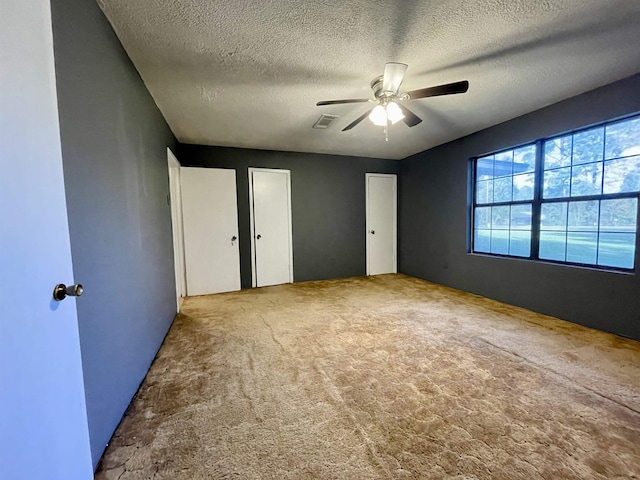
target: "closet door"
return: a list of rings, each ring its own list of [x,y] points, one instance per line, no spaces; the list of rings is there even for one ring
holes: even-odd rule
[[[249,168],[252,241],[253,286],[259,287],[264,286],[293,282],[292,231],[291,227],[290,174],[289,170],[259,169]]]
[[[240,290],[240,275],[236,182],[235,170],[203,168],[181,167],[181,182],[187,295],[192,296]]]
[[[367,270],[367,275],[373,275],[397,272],[397,257],[396,253],[397,243],[397,175],[365,173],[366,188]]]

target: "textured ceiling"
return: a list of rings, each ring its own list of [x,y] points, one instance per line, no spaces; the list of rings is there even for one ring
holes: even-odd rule
[[[399,159],[614,81],[640,72],[640,0],[406,0],[391,2],[368,0],[256,0],[97,0],[100,4],[171,128],[180,142],[263,149],[341,154]],[[468,79],[471,85],[467,94],[414,100],[405,104],[425,120],[411,129],[401,122],[389,128],[389,142],[385,142],[383,129],[366,120],[347,133],[340,130],[370,107],[369,103],[316,107],[317,100],[371,97],[370,81],[383,72],[385,62],[403,62],[409,65],[401,91]],[[339,116],[326,131],[310,128],[323,112]]]

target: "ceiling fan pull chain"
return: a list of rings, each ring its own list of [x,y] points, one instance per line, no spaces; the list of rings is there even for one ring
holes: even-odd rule
[[[388,120],[384,127],[385,137],[385,141],[387,142],[389,141],[388,134],[388,122],[389,124]]]

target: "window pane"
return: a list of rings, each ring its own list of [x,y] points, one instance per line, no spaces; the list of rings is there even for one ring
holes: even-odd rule
[[[569,166],[571,164],[572,142],[572,135],[566,135],[568,136],[560,137],[546,141],[544,145],[545,150],[544,165],[544,169],[547,170],[553,168]]]
[[[561,168],[561,169],[544,172],[543,187],[543,198],[554,198],[569,197],[569,189],[571,174],[571,168]]]
[[[626,199],[602,200],[600,207],[600,232],[612,231],[619,232],[635,232],[637,219],[637,198],[630,198]]]
[[[490,253],[491,230],[475,230],[474,235],[474,252],[481,252]]]
[[[477,159],[477,167],[476,176],[477,180],[484,180],[493,178],[494,155]]]
[[[508,151],[495,154],[494,175],[495,177],[504,176],[508,176],[512,175],[513,171],[513,150]]]
[[[513,174],[521,173],[534,172],[535,168],[536,152],[536,145],[529,145],[513,150],[514,155]]]
[[[551,232],[543,231],[540,233],[539,254],[539,258],[548,260],[565,261],[566,236],[566,232]]]
[[[533,199],[534,193],[534,174],[530,174],[516,175],[513,178],[513,201],[524,200],[529,200]]]
[[[509,229],[510,213],[510,206],[499,206],[497,207],[492,207],[492,229]]]
[[[476,187],[476,203],[489,203],[493,202],[493,180],[486,180],[477,182]]]
[[[598,265],[622,268],[633,268],[634,264],[636,235],[633,233],[601,233],[599,238],[598,253]]]
[[[605,158],[609,159],[632,155],[640,155],[640,118],[623,121],[606,126],[606,139]]]
[[[567,237],[567,245],[566,260],[569,262],[585,264],[596,264],[597,242],[598,233],[574,232],[568,232]]]
[[[597,163],[572,167],[571,188],[571,196],[573,197],[577,196],[594,195],[601,194],[602,182],[602,171],[603,165],[601,161]]]
[[[512,200],[512,176],[497,178],[494,181],[494,202],[508,202]]]
[[[605,162],[604,185],[604,193],[614,193],[633,192],[640,191],[640,156],[636,156],[615,160]]]
[[[525,204],[521,205],[511,205],[510,228],[513,230],[531,230],[531,226],[532,210],[531,204]]]
[[[572,164],[574,165],[594,162],[602,160],[604,151],[604,127],[598,127],[596,128],[577,133],[573,135],[573,147]]]
[[[524,257],[530,257],[531,231],[515,230],[511,230],[510,233],[509,251],[509,255]]]
[[[599,200],[594,200],[590,201],[569,202],[568,209],[568,231],[581,231],[583,232],[597,231],[598,227],[599,211]]]
[[[491,228],[491,207],[476,207],[474,214],[474,225],[476,229],[487,229]]]
[[[491,230],[491,253],[507,255],[509,251],[509,230]]]
[[[556,203],[545,203],[541,205],[541,217],[540,221],[542,230],[558,230],[565,231],[567,226],[567,202],[558,202]]]

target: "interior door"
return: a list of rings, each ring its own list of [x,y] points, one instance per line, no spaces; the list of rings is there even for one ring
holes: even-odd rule
[[[367,275],[373,275],[397,272],[397,176],[392,174],[373,174],[369,173],[364,175],[366,180],[366,194],[367,262]]]
[[[20,2],[0,0],[0,70],[3,74],[0,92],[0,139],[1,145],[0,202],[4,205],[0,238],[0,286],[4,292],[0,312],[0,477],[14,480],[50,479],[55,480],[85,480],[93,477],[86,411],[75,298],[68,298],[61,302],[53,301],[53,287],[59,283],[73,284],[73,276],[63,176],[56,93],[50,7],[50,0],[33,0],[27,8]]]
[[[177,310],[179,313],[180,307],[180,298],[186,296],[186,286],[184,256],[184,240],[182,210],[182,200],[180,170],[180,164],[169,148],[167,149],[170,193],[171,214],[174,256],[174,265],[176,285],[176,294]]]
[[[249,169],[250,183],[252,237],[253,269],[253,284],[258,287],[293,282],[292,236],[291,221],[290,171],[286,170],[264,169],[254,169]]]
[[[236,182],[235,169],[226,169],[180,167],[181,180],[183,219],[185,266],[187,295],[191,296],[218,293],[239,290],[241,286],[240,279],[240,262],[239,257]]]

